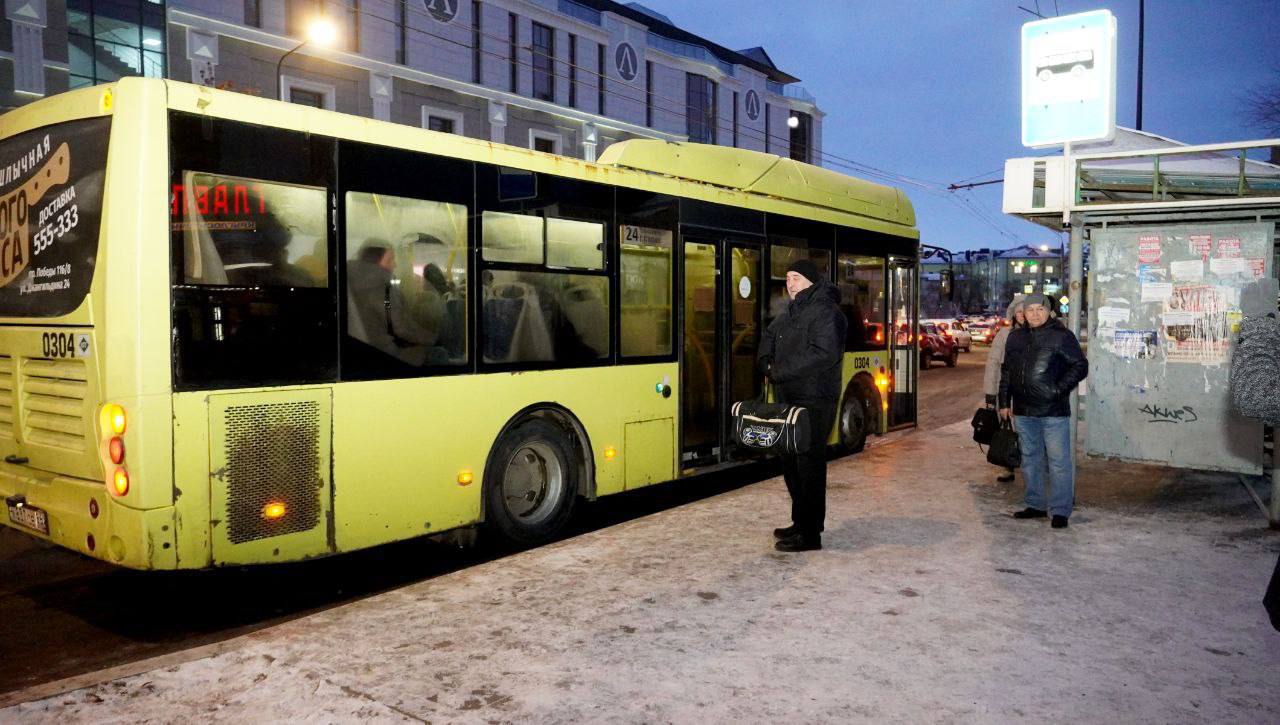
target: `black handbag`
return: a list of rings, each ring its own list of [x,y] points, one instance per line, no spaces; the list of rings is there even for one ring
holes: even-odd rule
[[[975,412],[971,422],[973,429],[973,440],[981,445],[990,445],[994,435],[1000,426],[998,414],[994,408],[982,407]]]
[[[994,433],[989,447],[987,451],[987,460],[991,464],[1007,468],[1019,468],[1022,459],[1018,435],[1009,421],[1005,420]]]
[[[782,403],[767,403],[766,392],[762,391],[760,398],[733,403],[731,414],[734,440],[741,447],[755,453],[793,455],[808,449],[810,440],[809,412],[806,408]]]

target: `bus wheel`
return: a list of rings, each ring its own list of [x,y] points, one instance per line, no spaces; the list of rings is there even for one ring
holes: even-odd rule
[[[578,468],[572,453],[573,448],[565,432],[548,421],[533,419],[520,424],[504,435],[492,458],[485,477],[486,526],[514,543],[528,545],[544,542],[556,534],[570,518],[576,500]]]
[[[867,437],[875,431],[877,419],[875,413],[878,408],[878,394],[865,380],[856,379],[851,385],[842,404],[839,417],[839,440],[842,451],[846,453],[856,453],[864,450]]]

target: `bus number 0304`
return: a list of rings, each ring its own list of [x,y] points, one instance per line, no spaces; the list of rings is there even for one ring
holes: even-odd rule
[[[47,358],[77,358],[77,353],[75,335],[70,333],[55,333],[43,333],[42,338],[42,348],[43,356]]]

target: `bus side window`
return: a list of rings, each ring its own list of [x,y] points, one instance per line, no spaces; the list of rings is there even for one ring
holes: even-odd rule
[[[345,193],[346,226],[345,274],[347,336],[358,343],[357,365],[381,367],[380,362],[415,368],[464,365],[468,362],[466,304],[468,268],[467,242],[468,210],[462,205],[358,192]]]
[[[487,269],[482,276],[483,359],[490,363],[556,362],[581,365],[607,358],[610,350],[609,309],[609,281],[603,274],[586,272],[604,269],[605,226],[599,223],[487,211],[482,216],[483,256],[489,262],[537,264],[549,256],[548,263],[583,271]]]
[[[322,188],[262,181],[255,179],[186,171],[182,175],[183,183],[171,190],[171,209],[175,227],[182,233],[185,283],[245,287],[293,287],[322,288],[328,286],[328,267],[325,192]]]
[[[886,349],[887,343],[883,330],[885,305],[884,288],[885,260],[880,257],[862,256],[842,253],[838,256],[837,275],[837,285],[841,294],[840,306],[847,319],[846,352]]]

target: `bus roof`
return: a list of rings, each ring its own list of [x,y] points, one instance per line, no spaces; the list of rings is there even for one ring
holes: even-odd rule
[[[640,139],[614,143],[594,162],[353,115],[177,81],[131,77],[109,84],[68,92],[37,101],[0,116],[0,137],[73,118],[113,113],[113,106],[143,98],[143,102],[160,102],[175,110],[445,156],[555,174],[580,179],[829,222],[918,240],[912,204],[902,191],[775,155],[721,146]]]
[[[747,193],[783,199],[910,226],[915,224],[913,208],[906,196],[895,188],[873,183],[809,164],[767,153],[708,144],[676,143],[645,139],[637,139],[616,143],[608,147],[600,157],[599,163],[676,177],[727,188]]]

